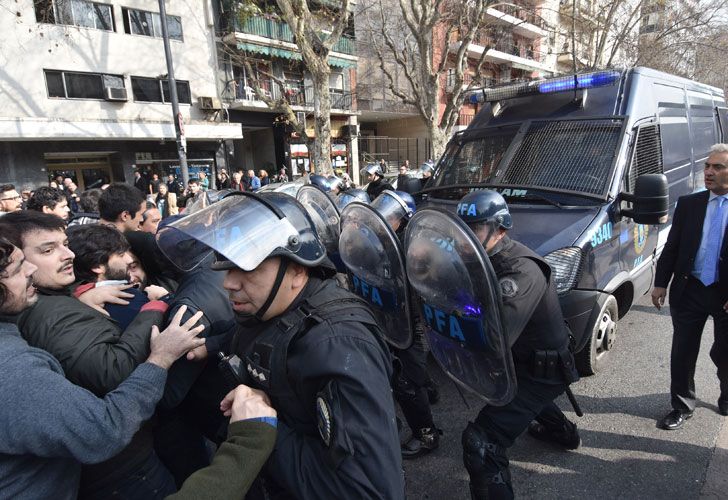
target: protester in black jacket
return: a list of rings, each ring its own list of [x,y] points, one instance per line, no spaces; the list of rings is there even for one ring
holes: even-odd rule
[[[28,211],[5,215],[0,222],[0,232],[12,243],[23,251],[27,260],[39,268],[33,275],[39,297],[35,305],[25,310],[16,321],[23,337],[30,345],[49,352],[60,362],[68,380],[89,390],[100,398],[117,388],[149,355],[149,342],[152,326],[161,327],[167,306],[163,302],[153,301],[145,305],[126,330],[122,331],[114,321],[71,296],[70,287],[75,281],[73,263],[74,255],[68,248],[64,221],[53,215]],[[85,468],[82,474],[81,498],[108,498],[116,490],[130,496],[154,498],[153,490],[157,490],[158,499],[176,490],[172,478],[153,453],[151,430],[150,426],[143,426],[126,449],[109,461]],[[146,476],[147,480],[142,486],[132,479],[138,475]]]

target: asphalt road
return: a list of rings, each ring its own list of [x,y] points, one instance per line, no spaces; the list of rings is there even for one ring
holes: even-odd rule
[[[700,402],[693,418],[679,431],[662,431],[655,426],[657,422],[669,409],[669,364],[671,325],[668,309],[657,311],[644,296],[619,323],[619,336],[608,367],[600,374],[583,379],[572,386],[585,414],[584,418],[577,418],[564,396],[558,402],[569,418],[578,422],[583,445],[576,451],[564,451],[523,434],[509,451],[515,494],[521,498],[569,498],[612,499],[699,498],[718,433],[725,418],[717,414],[718,383],[714,367],[708,355],[713,336],[712,320],[706,327],[696,373],[696,385]],[[405,463],[407,497],[413,499],[469,499],[467,474],[462,466],[460,434],[466,423],[477,415],[480,403],[474,396],[465,395],[469,407],[447,377],[433,364],[432,374],[440,384],[442,399],[433,408],[435,421],[444,431],[439,449],[430,455]]]

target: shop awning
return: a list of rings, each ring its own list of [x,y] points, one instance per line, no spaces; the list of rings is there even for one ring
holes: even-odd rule
[[[302,60],[302,55],[298,52],[292,50],[255,44],[256,43],[239,42],[237,46],[238,49],[244,51],[279,58],[298,61]],[[356,62],[355,61],[333,56],[329,56],[329,65],[336,67],[345,68],[356,67]]]

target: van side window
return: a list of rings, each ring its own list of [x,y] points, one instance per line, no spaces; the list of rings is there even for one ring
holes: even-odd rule
[[[660,125],[656,124],[645,124],[638,127],[634,150],[632,156],[629,172],[628,185],[628,191],[633,192],[637,177],[644,174],[648,174],[663,173],[663,159],[660,129]]]
[[[721,138],[720,142],[724,143],[728,142],[728,108],[722,107],[717,107],[716,110],[720,127]]]
[[[683,166],[691,162],[691,145],[685,105],[682,103],[671,103],[659,103],[660,131],[661,136],[664,170],[669,171],[675,168]]]
[[[693,158],[694,162],[702,164],[709,154],[710,147],[716,142],[713,109],[710,101],[694,96],[690,96],[690,102],[689,117],[691,139],[693,146]]]

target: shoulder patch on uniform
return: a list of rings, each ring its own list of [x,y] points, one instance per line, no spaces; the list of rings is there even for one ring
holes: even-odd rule
[[[332,419],[331,410],[327,401],[323,397],[319,396],[316,400],[317,420],[317,425],[319,433],[324,443],[327,447],[330,445],[332,432]]]
[[[502,295],[506,297],[513,297],[517,294],[518,290],[518,286],[515,281],[511,278],[504,278],[499,281]]]

